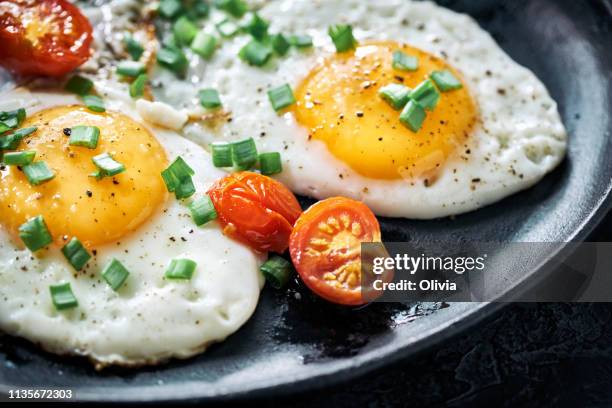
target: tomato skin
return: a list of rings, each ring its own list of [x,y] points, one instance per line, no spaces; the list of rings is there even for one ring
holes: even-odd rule
[[[315,293],[328,301],[340,304],[356,306],[365,303],[361,294],[360,242],[381,242],[380,228],[376,217],[368,207],[361,202],[343,197],[332,197],[318,202],[303,212],[295,224],[290,239],[290,254],[295,267],[303,282]]]
[[[81,65],[89,58],[92,39],[92,28],[87,18],[82,14],[78,8],[66,0],[1,0],[0,8],[0,64],[13,73],[20,75],[35,75],[56,77],[64,75]],[[23,25],[26,20],[28,25]]]
[[[281,183],[271,178],[255,173],[246,171],[231,174],[217,181],[208,191],[210,197],[218,214],[218,218],[224,228],[224,233],[247,244],[252,248],[261,252],[269,251],[281,253],[287,249],[293,225],[301,213],[301,208],[295,196]]]

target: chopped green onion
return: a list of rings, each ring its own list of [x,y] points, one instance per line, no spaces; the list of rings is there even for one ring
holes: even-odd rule
[[[257,13],[253,13],[252,17],[248,23],[245,28],[255,39],[262,40],[267,35],[267,31],[270,23],[266,20],[260,17]]]
[[[83,95],[82,98],[84,103],[89,110],[96,112],[105,112],[105,108],[103,100],[98,96],[96,95],[91,94],[89,95]]]
[[[54,172],[50,169],[46,163],[42,161],[38,161],[24,166],[23,165],[22,170],[31,185],[39,185],[45,182],[52,180],[55,176]]]
[[[26,128],[22,128],[15,131],[7,135],[0,135],[0,150],[13,150],[17,148],[22,139],[29,135],[37,130],[37,127],[30,127]]]
[[[174,23],[173,30],[173,34],[179,45],[188,45],[192,42],[196,35],[198,31],[198,27],[190,20],[186,17],[182,16]]]
[[[74,93],[78,95],[84,95],[89,93],[92,89],[94,85],[92,81],[79,75],[75,75],[69,79],[65,86],[65,89],[70,92]]]
[[[76,126],[71,129],[69,143],[72,146],[79,146],[86,147],[90,149],[94,149],[97,147],[99,138],[100,131],[98,127],[92,126]]]
[[[163,17],[168,19],[172,19],[179,15],[182,10],[182,5],[180,0],[161,0],[159,4],[159,14]]]
[[[144,91],[149,77],[145,74],[141,74],[130,84],[129,91],[131,97],[134,98],[142,97],[144,95]]]
[[[19,127],[25,119],[26,113],[25,109],[21,108],[11,111],[6,111],[0,112],[0,135],[11,129]]]
[[[277,111],[281,110],[291,105],[296,102],[294,95],[291,88],[287,83],[281,86],[268,91],[268,96],[274,110]]]
[[[422,124],[426,117],[426,113],[423,107],[417,102],[413,100],[409,100],[409,101],[404,108],[401,113],[399,118],[400,122],[412,131],[417,132],[421,128]]]
[[[427,110],[433,110],[437,104],[439,99],[440,95],[436,88],[431,80],[427,79],[421,83],[410,92],[410,98],[418,102],[421,106]]]
[[[380,88],[378,92],[381,98],[383,99],[396,110],[400,110],[405,106],[408,101],[411,90],[407,87],[403,85],[393,83]]]
[[[262,66],[266,64],[269,60],[272,55],[272,50],[266,45],[262,43],[257,40],[253,39],[242,48],[239,53],[240,58],[246,62],[251,65],[258,66]]]
[[[169,167],[161,172],[162,179],[163,179],[169,192],[175,193],[176,198],[179,199],[188,198],[195,193],[195,188],[193,184],[192,177],[195,173],[183,159],[179,155]]]
[[[9,152],[5,153],[2,157],[2,161],[7,165],[18,166],[24,166],[30,164],[34,160],[36,153],[35,151],[22,151],[18,152]]]
[[[286,54],[289,49],[291,45],[288,40],[284,35],[279,33],[274,35],[270,38],[270,42],[274,50],[277,54],[282,56]]]
[[[73,308],[78,306],[78,302],[75,296],[72,291],[70,283],[63,283],[65,284],[53,285],[50,286],[50,290],[52,301],[54,305],[57,310],[64,310]]]
[[[214,109],[218,108],[222,105],[217,89],[207,88],[209,89],[203,89],[199,91],[199,97],[201,104],[204,108],[210,109]]]
[[[141,74],[145,73],[146,70],[144,64],[136,61],[123,61],[118,64],[117,69],[117,73],[123,76],[132,77],[136,77]]]
[[[431,79],[433,80],[439,89],[443,92],[459,89],[463,87],[461,81],[454,76],[451,71],[447,70],[441,70],[439,71],[435,71],[430,74]]]
[[[349,25],[340,24],[338,25],[334,25],[329,27],[328,32],[334,44],[336,49],[339,53],[354,49],[357,42],[354,37],[352,31],[352,27]]]
[[[43,216],[39,215],[30,219],[19,227],[19,236],[20,238],[28,249],[33,252],[43,248],[52,243],[52,238],[44,220]]]
[[[165,274],[166,279],[181,280],[187,280],[191,279],[195,270],[197,265],[194,261],[187,259],[173,259],[170,264]]]
[[[227,142],[213,142],[211,145],[213,165],[216,167],[229,167],[233,164],[231,156],[231,144]]]
[[[98,179],[105,177],[111,177],[121,173],[125,171],[125,166],[122,164],[114,160],[109,153],[103,153],[93,157],[92,160],[93,162],[99,170],[99,171],[95,173],[95,177]]]
[[[288,282],[290,277],[293,273],[294,269],[290,262],[279,256],[273,256],[260,266],[260,270],[266,279],[274,289],[279,289],[285,286]]]
[[[252,168],[256,164],[258,157],[256,146],[253,138],[248,138],[243,140],[231,143],[231,147],[232,161],[235,167],[240,170],[247,170]]]
[[[236,24],[233,22],[229,20],[224,20],[218,23],[217,23],[215,27],[222,37],[224,37],[228,38],[233,36],[239,32],[240,31],[240,27]]]
[[[63,254],[68,261],[73,267],[77,271],[83,270],[82,269],[91,258],[90,254],[76,237],[73,237],[61,250]]]
[[[248,10],[247,4],[242,0],[215,0],[215,5],[216,7],[225,11],[235,17],[238,18],[242,17]]]
[[[200,31],[196,36],[191,44],[191,48],[195,53],[204,58],[210,58],[216,49],[216,45],[217,41],[214,36],[203,31]]]
[[[187,11],[187,15],[195,19],[205,17],[209,14],[209,7],[208,3],[204,0],[192,0],[188,6]]]
[[[209,196],[206,195],[193,201],[189,206],[190,211],[193,219],[196,225],[200,226],[213,220],[217,218],[217,213],[213,204]]]
[[[288,40],[291,45],[298,48],[307,48],[312,47],[313,43],[312,37],[308,35],[291,35]]]
[[[181,49],[171,46],[165,46],[160,49],[157,54],[157,60],[159,64],[171,70],[180,76],[184,75],[186,71],[188,66],[188,62],[187,58]]]
[[[405,71],[416,71],[418,68],[418,58],[408,55],[401,51],[398,50],[393,53],[392,60],[392,64],[393,68],[398,70]]]
[[[138,42],[130,35],[126,35],[124,38],[124,42],[127,52],[131,56],[133,60],[139,60],[144,52],[144,47]]]
[[[112,289],[116,292],[124,283],[129,276],[129,272],[117,259],[113,259],[110,263],[106,265],[101,274],[103,278]]]
[[[270,152],[266,153],[259,154],[259,161],[261,174],[266,175],[271,175],[276,174],[282,172],[282,166],[280,153],[276,152]]]

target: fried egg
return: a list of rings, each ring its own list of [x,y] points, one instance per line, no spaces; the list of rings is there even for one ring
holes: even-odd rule
[[[38,160],[44,160],[56,174],[54,179],[38,186],[30,185],[21,170],[15,166],[2,166],[0,173],[0,329],[10,334],[26,338],[53,352],[87,356],[102,366],[109,364],[135,365],[155,363],[173,357],[185,358],[202,351],[211,343],[223,340],[246,322],[255,309],[263,282],[259,267],[263,259],[247,247],[224,236],[216,221],[196,227],[186,204],[168,194],[160,174],[176,156],[181,156],[194,170],[195,197],[204,193],[213,181],[225,174],[212,166],[209,155],[201,148],[172,131],[145,124],[132,105],[105,93],[107,112],[97,113],[86,109],[78,99],[58,91],[27,91],[22,88],[3,94],[0,110],[26,107],[28,116],[23,126],[37,126],[38,130],[23,141],[19,149],[35,150]],[[18,237],[18,228],[23,222],[37,215],[43,216],[54,241],[49,247],[33,253],[24,247]],[[69,145],[65,130],[76,125],[98,126],[101,131],[98,146],[94,149]],[[99,180],[89,176],[93,169],[91,157],[106,151],[126,167],[126,172]],[[76,272],[59,249],[72,237],[78,237],[93,256],[83,270]],[[118,260],[131,272],[124,284],[115,292],[99,274],[114,258]],[[78,307],[59,311],[54,307],[49,287],[68,282],[78,302]],[[189,258],[198,264],[191,280],[169,280],[164,277],[170,263],[175,258]]]
[[[540,80],[530,71],[513,61],[473,19],[427,2],[393,0],[384,2],[284,0],[267,3],[257,12],[270,22],[269,33],[306,34],[312,36],[314,46],[308,49],[291,49],[286,56],[275,58],[263,67],[251,67],[236,56],[249,39],[244,35],[225,40],[210,61],[193,60],[188,74],[191,86],[174,86],[166,74],[157,75],[164,85],[160,96],[177,104],[194,100],[193,91],[203,88],[218,89],[224,107],[231,119],[213,127],[196,123],[186,126],[185,135],[205,148],[213,141],[254,137],[260,151],[279,151],[283,159],[283,172],[276,176],[296,193],[320,199],[340,195],[362,200],[378,215],[423,219],[459,214],[487,205],[533,185],[560,163],[566,152],[566,134],[555,103]],[[421,129],[415,133],[399,122],[399,113],[378,96],[380,87],[394,83],[414,88],[433,72],[448,69],[462,84],[463,88],[441,93],[436,107],[428,112]],[[328,27],[339,23],[351,25],[359,45],[352,51],[337,53],[328,34]],[[296,104],[278,113],[272,109],[266,92],[287,83],[296,97]],[[395,69],[392,64],[393,53],[398,50],[418,59],[418,69],[408,72]]]

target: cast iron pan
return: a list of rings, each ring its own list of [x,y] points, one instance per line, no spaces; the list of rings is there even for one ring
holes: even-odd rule
[[[266,288],[254,316],[241,330],[203,355],[184,361],[176,361],[164,366],[135,370],[111,369],[97,373],[85,359],[59,357],[47,354],[25,341],[4,337],[0,346],[0,391],[16,388],[71,388],[80,400],[115,401],[180,400],[184,399],[215,400],[297,391],[342,381],[421,350],[474,325],[499,308],[500,304],[465,303],[457,304],[375,304],[356,310],[340,308],[317,300],[297,282],[293,282],[288,292],[277,292]],[[612,154],[611,123],[612,99],[612,3],[608,0],[515,0],[506,2],[490,0],[440,1],[444,6],[472,15],[516,61],[532,69],[544,82],[559,104],[562,117],[570,135],[568,159],[555,171],[534,187],[491,206],[456,218],[431,221],[381,220],[384,240],[421,242],[438,240],[505,241],[583,241],[611,207]],[[542,270],[536,269],[523,278],[534,279]]]

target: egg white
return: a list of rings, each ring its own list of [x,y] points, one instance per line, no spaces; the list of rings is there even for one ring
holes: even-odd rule
[[[297,193],[320,199],[337,195],[347,196],[364,201],[377,215],[426,219],[467,212],[494,202],[533,185],[559,164],[565,155],[567,140],[555,103],[544,86],[532,72],[513,61],[473,19],[430,3],[401,0],[370,2],[355,0],[283,0],[267,2],[258,12],[271,22],[269,32],[308,34],[313,37],[315,47],[310,50],[291,50],[287,56],[277,58],[267,67],[251,67],[237,58],[238,51],[250,39],[244,36],[224,41],[210,62],[192,58],[188,79],[192,79],[191,87],[180,84],[166,71],[156,75],[163,84],[159,95],[174,103],[194,102],[197,89],[212,87],[219,90],[225,109],[231,113],[232,120],[215,129],[197,124],[188,125],[185,131],[187,137],[206,148],[213,140],[233,140],[254,136],[259,151],[281,151],[284,171],[276,177]],[[292,114],[276,115],[268,101],[267,90],[288,83],[295,88],[321,58],[335,50],[327,33],[328,26],[339,23],[352,24],[357,40],[393,40],[407,43],[444,59],[461,72],[480,111],[480,122],[472,132],[467,147],[446,163],[435,183],[427,186],[420,180],[378,180],[360,175],[330,153],[322,141],[308,140],[308,132],[296,122]]]
[[[100,365],[112,364],[135,365],[154,363],[173,357],[185,358],[202,351],[211,343],[223,340],[247,321],[256,307],[263,280],[258,268],[263,259],[245,246],[223,235],[220,225],[215,221],[200,227],[195,225],[186,205],[170,197],[156,215],[133,233],[116,242],[96,247],[97,254],[90,262],[86,272],[75,272],[56,246],[33,254],[13,239],[0,227],[0,330],[31,340],[50,351],[88,356]],[[194,181],[198,194],[203,194],[213,181],[225,174],[213,167],[209,156],[203,149],[172,131],[149,127],[164,148],[170,161],[180,154],[195,171]],[[58,92],[32,92],[22,89],[4,95],[0,109],[26,107],[29,113],[51,106],[78,103],[77,98]],[[77,308],[65,311],[56,311],[52,303],[48,286],[68,281],[80,304]],[[100,271],[113,258],[117,259],[131,272],[125,284],[115,293],[100,276]],[[164,279],[164,274],[172,258],[189,258],[197,263],[195,274],[190,281],[172,281]],[[131,103],[112,97],[111,92],[105,92],[107,109],[119,111],[142,123]],[[104,83],[97,87],[104,92]]]

